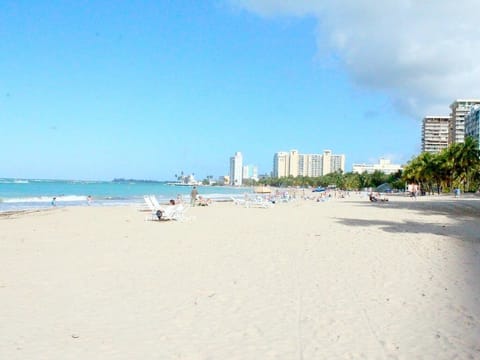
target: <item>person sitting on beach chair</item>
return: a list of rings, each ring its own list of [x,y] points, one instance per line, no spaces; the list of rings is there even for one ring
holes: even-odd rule
[[[382,198],[379,196],[375,196],[375,195],[372,191],[369,195],[369,200],[372,202],[378,202],[376,201],[387,202],[388,200],[388,199],[384,197]]]
[[[159,210],[156,211],[155,215],[157,216],[158,220],[162,220],[163,212],[163,211],[159,209]]]

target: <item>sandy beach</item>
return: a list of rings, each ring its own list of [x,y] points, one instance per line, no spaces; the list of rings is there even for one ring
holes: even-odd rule
[[[480,198],[427,197],[416,199],[393,197],[386,203],[371,203],[364,197],[353,195],[348,198],[319,202],[303,200],[277,204],[271,208],[246,208],[229,202],[188,209],[189,221],[145,221],[146,214],[134,207],[74,207],[0,216],[0,359],[345,359],[480,359]]]

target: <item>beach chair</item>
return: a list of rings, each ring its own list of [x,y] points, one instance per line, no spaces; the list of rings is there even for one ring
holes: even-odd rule
[[[261,196],[256,196],[253,200],[247,201],[246,206],[247,207],[254,207],[265,208],[269,208],[273,207],[274,204],[270,201]]]
[[[180,216],[181,210],[178,205],[169,205],[160,210],[161,212],[161,216],[158,220],[179,220]]]
[[[157,207],[152,200],[151,196],[147,195],[149,196],[144,196],[144,200],[146,205],[148,209],[149,210],[153,212],[159,209],[161,207],[159,206]]]
[[[150,216],[147,217],[146,220],[152,220],[167,221],[169,220],[182,221],[186,220],[185,214],[186,208],[182,205],[169,205],[164,207],[156,209],[151,212]]]
[[[146,220],[167,220],[170,218],[173,211],[174,210],[170,209],[167,210],[168,206],[162,206],[154,195],[147,195],[143,197],[148,208],[151,212],[150,216],[147,217]],[[160,217],[158,216],[161,215]]]
[[[242,206],[246,206],[247,202],[245,199],[241,199],[235,198],[231,196],[230,197],[231,201],[232,200],[235,205]]]
[[[149,198],[151,202],[156,209],[162,209],[166,207],[161,205],[160,204],[158,200],[155,195],[150,195]]]
[[[186,211],[188,210],[188,206],[183,204],[171,205],[166,205],[164,206],[159,203],[157,199],[154,195],[144,196],[145,201],[147,205],[152,211],[150,215],[146,220],[169,220],[184,221],[189,219],[185,215]]]

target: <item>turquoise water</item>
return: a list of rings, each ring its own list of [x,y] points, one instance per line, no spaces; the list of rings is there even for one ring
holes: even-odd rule
[[[160,182],[149,182],[127,181],[122,182],[100,181],[49,180],[23,179],[0,179],[0,212],[5,211],[43,208],[52,206],[51,201],[55,197],[56,206],[70,206],[87,205],[87,197],[92,196],[91,206],[101,206],[135,204],[143,203],[143,196],[149,194],[156,195],[160,202],[166,202],[179,196],[188,200],[192,186],[176,186]],[[199,194],[213,199],[220,200],[228,199],[231,195],[238,196],[251,191],[251,189],[222,186],[197,186]]]

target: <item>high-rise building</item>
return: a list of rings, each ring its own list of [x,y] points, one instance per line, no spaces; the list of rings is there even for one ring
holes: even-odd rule
[[[332,155],[331,150],[325,150],[323,154],[322,169],[322,175],[327,174],[332,172]]]
[[[247,165],[243,166],[243,179],[251,179],[255,181],[258,181],[258,167],[254,165]]]
[[[289,168],[289,154],[286,152],[279,152],[274,155],[273,164],[273,177],[279,178],[282,177],[286,177],[288,173],[287,169]]]
[[[480,105],[474,105],[467,114],[465,118],[465,136],[468,137],[472,137],[477,140],[480,145]]]
[[[299,170],[298,175],[303,176],[313,177],[320,176],[323,172],[323,154],[303,154],[299,156]]]
[[[243,158],[241,152],[236,152],[234,156],[230,158],[230,185],[237,186],[241,186],[243,181]]]
[[[449,146],[449,138],[450,116],[427,116],[423,119],[422,128],[422,152],[438,153]]]
[[[457,99],[450,105],[451,111],[450,117],[449,138],[449,144],[458,143],[463,143],[465,135],[465,115],[469,112],[470,108],[474,105],[480,104],[480,99]]]
[[[289,154],[289,170],[288,175],[295,176],[297,176],[299,171],[299,156],[300,156],[297,150],[291,150]]]
[[[323,154],[299,154],[297,150],[292,150],[289,152],[279,152],[274,155],[273,177],[302,176],[314,177],[326,175],[326,174],[337,171],[345,171],[345,155],[335,155],[329,150],[325,150]]]
[[[345,172],[345,155],[335,155],[330,152],[329,156],[330,160],[329,159],[330,165],[330,171],[328,172],[336,172],[341,171],[342,173]],[[326,174],[325,171],[324,169],[324,174]],[[325,158],[324,156],[324,160],[325,162]]]

